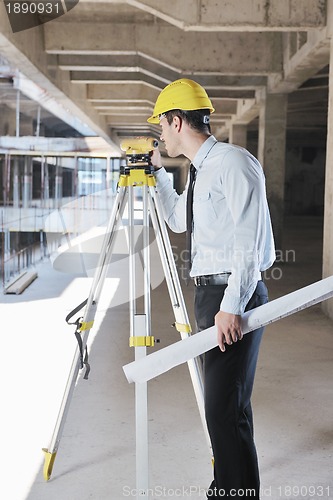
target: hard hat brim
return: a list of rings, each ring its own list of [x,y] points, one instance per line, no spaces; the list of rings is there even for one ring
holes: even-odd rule
[[[153,116],[153,115],[147,119],[147,122],[153,124],[159,124],[160,122],[159,117],[157,116]]]

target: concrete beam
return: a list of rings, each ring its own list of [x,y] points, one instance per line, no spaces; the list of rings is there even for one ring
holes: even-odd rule
[[[111,102],[122,100],[127,100],[129,96],[135,100],[140,101],[146,101],[154,105],[161,89],[150,85],[144,81],[129,81],[125,84],[123,83],[113,82],[109,84],[104,83],[103,85],[93,84],[87,86],[87,99],[93,102],[101,102],[105,100]],[[221,96],[221,89],[209,87],[209,95],[212,100],[213,98],[215,103],[220,100],[229,99],[233,100],[240,99],[251,99],[255,98],[255,89],[241,90],[236,90],[232,88],[226,89],[223,90],[223,96]],[[194,77],[197,81],[197,76]]]
[[[138,113],[140,114],[144,113],[151,114],[151,106],[137,105],[136,106],[128,104],[122,103],[116,104],[104,104],[94,105],[95,109],[99,111],[102,114],[127,114],[129,115]]]
[[[154,78],[166,85],[171,81],[179,78],[180,71],[176,69],[166,66],[160,61],[153,60],[138,54],[124,54],[118,55],[58,55],[57,59],[59,68],[66,71],[96,71],[100,72],[104,71],[109,72],[136,72],[140,71],[143,74]]]
[[[92,102],[122,102],[126,101],[141,102],[148,102],[153,106],[161,89],[154,88],[143,82],[133,84],[129,81],[126,85],[114,83],[107,85],[88,85],[87,90],[87,99]]]
[[[144,75],[141,71],[126,73],[100,72],[96,71],[92,72],[86,71],[71,71],[70,74],[70,81],[74,84],[102,84],[111,84],[114,82],[120,84],[126,85],[129,81],[134,82],[141,83],[143,80],[150,85],[156,89],[161,90],[166,84],[161,85],[157,78]]]
[[[260,103],[259,99],[250,99],[248,100],[239,100],[238,105],[237,112],[232,124],[244,125],[248,124],[258,117],[260,112]]]
[[[114,82],[119,83],[126,84],[130,81],[138,81],[140,82],[144,80],[153,86],[157,86],[159,82],[155,80],[155,76],[149,77],[143,74],[140,69],[136,72],[109,72],[105,71],[101,72],[97,71],[74,71],[70,72],[70,79],[72,83],[97,84],[109,84]],[[243,76],[239,75],[229,76],[220,76],[204,77],[197,75],[192,75],[190,76],[204,86],[208,93],[210,89],[220,90],[229,89],[237,90],[250,89],[255,90],[264,87],[267,81],[265,76]],[[162,85],[161,89],[165,86],[166,85]],[[188,75],[182,75],[185,77]]]
[[[220,0],[217,4],[216,0],[195,0],[168,0],[168,3],[163,0],[127,0],[127,4],[133,6],[185,31],[265,31],[284,30],[289,31],[294,30],[298,31],[325,26],[326,18],[325,2],[313,0],[278,0],[254,0],[248,3],[241,0]]]
[[[289,53],[287,49],[284,52],[283,74],[270,75],[268,79],[268,89],[270,93],[289,93],[294,91],[303,83],[314,75],[323,68],[328,65],[330,56],[330,39],[326,29],[309,32],[308,34],[307,41],[292,57],[288,57]]]
[[[59,68],[63,70],[71,72],[71,75],[86,72],[91,73],[94,77],[103,81],[108,77],[105,75],[100,77],[103,73],[110,74],[114,74],[113,79],[118,80],[125,79],[127,74],[129,79],[137,79],[132,74],[139,74],[141,79],[145,79],[153,85],[162,86],[162,87],[179,78],[194,78],[206,88],[225,88],[232,87],[233,89],[246,88],[250,88],[254,89],[266,85],[266,76],[246,73],[239,71],[237,76],[226,75],[224,71],[215,71],[211,74],[204,74],[203,71],[187,74],[183,71],[178,71],[165,66],[161,61],[154,61],[142,56],[125,54],[127,55],[117,56],[100,55],[96,56],[88,55],[58,55],[57,57]]]
[[[110,55],[131,53],[136,52],[157,61],[163,61],[163,65],[174,68],[175,60],[178,64],[176,70],[183,74],[215,72],[219,74],[228,74],[259,75],[280,72],[282,68],[282,55],[281,34],[268,32],[264,33],[219,33],[205,32],[201,33],[183,32],[172,26],[119,24],[84,22],[77,23],[65,22],[54,22],[45,25],[45,48],[48,54],[59,54]],[[105,36],[106,31],[110,36]]]

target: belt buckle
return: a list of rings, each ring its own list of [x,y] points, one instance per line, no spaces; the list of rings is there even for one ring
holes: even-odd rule
[[[204,286],[208,284],[209,284],[209,278],[208,280],[206,276],[196,276],[194,279],[196,287],[197,286]]]

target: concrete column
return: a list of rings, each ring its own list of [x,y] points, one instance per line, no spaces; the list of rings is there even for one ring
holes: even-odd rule
[[[282,248],[283,217],[284,213],[284,200],[285,166],[286,131],[287,115],[287,94],[272,94],[264,93],[262,97],[259,120],[258,158],[264,169],[266,178],[267,194],[271,215],[276,245],[277,250]]]
[[[31,206],[32,196],[32,158],[30,157],[25,157],[24,160],[24,175],[23,196],[23,208],[28,208]]]
[[[59,164],[60,159],[58,157],[56,161],[56,162],[55,185],[55,201],[56,207],[60,207],[63,194],[63,185],[62,168]]]
[[[76,156],[74,160],[73,180],[72,185],[72,196],[76,198],[78,197],[78,157]]]
[[[49,197],[50,199],[49,190],[49,167],[47,159],[47,157],[42,158],[42,163],[43,169],[42,167],[43,183],[42,181],[43,190],[42,194],[43,204],[44,207],[49,207]]]
[[[110,166],[111,164],[111,160],[109,156],[107,156],[106,161],[106,171],[105,188],[107,190],[109,190],[110,186],[111,172]]]
[[[41,191],[40,189],[41,195],[41,207],[45,208],[45,157],[42,156],[40,160],[41,176]]]
[[[19,161],[17,158],[14,160],[13,179],[13,204],[14,208],[18,208],[20,205],[20,192],[19,171]]]
[[[3,233],[3,242],[2,242],[4,247],[3,252],[3,284],[4,284],[10,280],[10,262],[9,262],[11,250],[10,249],[10,232],[8,228],[4,228]]]
[[[323,277],[333,275],[333,38],[331,38],[329,84],[328,124],[327,144],[326,153],[326,168],[325,187],[324,210],[324,225],[323,248]],[[327,315],[333,319],[333,300],[322,302],[322,308]]]
[[[16,136],[17,137],[21,136],[20,135],[20,90],[17,90],[16,97]]]
[[[233,124],[230,129],[229,143],[233,144],[246,148],[247,146],[247,126],[245,125],[237,124]]]
[[[5,157],[5,161],[3,167],[2,176],[3,196],[3,204],[4,206],[8,205],[9,201],[9,194],[10,188],[9,190],[10,184],[10,164],[11,162],[10,155],[6,154]]]

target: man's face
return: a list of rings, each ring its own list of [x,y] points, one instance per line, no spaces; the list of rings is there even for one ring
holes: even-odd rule
[[[179,149],[179,139],[178,128],[175,123],[174,119],[170,126],[167,119],[165,116],[161,116],[160,120],[160,124],[162,131],[160,137],[160,141],[164,142],[167,152],[170,157],[176,157],[182,153]]]

